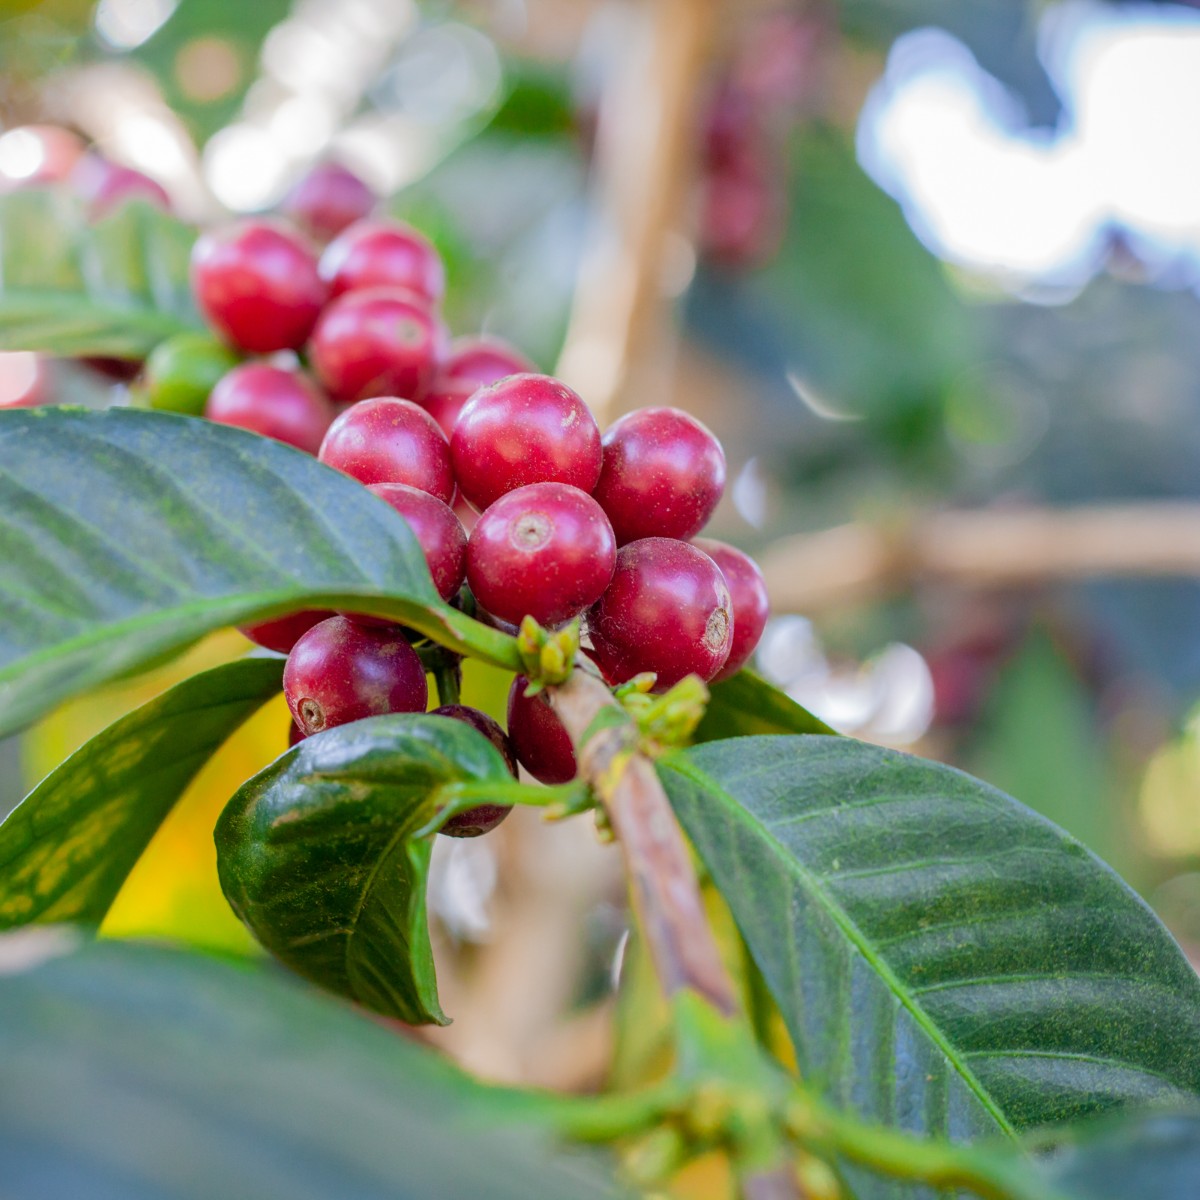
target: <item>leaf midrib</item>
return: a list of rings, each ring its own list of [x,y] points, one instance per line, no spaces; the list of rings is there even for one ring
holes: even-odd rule
[[[682,756],[674,754],[662,759],[659,765],[675,771],[718,797],[731,817],[775,849],[787,872],[795,877],[878,975],[930,1040],[944,1056],[997,1125],[1006,1135],[1015,1140],[1016,1131],[957,1051],[948,1041],[923,1008],[902,985],[892,968],[880,958],[874,946],[840,905],[826,894],[817,876],[795,858],[762,821],[753,816],[727,791],[710,776]]]

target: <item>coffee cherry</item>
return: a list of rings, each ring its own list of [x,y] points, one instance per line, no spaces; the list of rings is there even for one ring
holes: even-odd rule
[[[517,488],[505,494],[482,513],[471,534],[467,552],[467,579],[478,602],[493,615],[516,624],[527,614],[543,625],[556,626],[579,614],[600,598],[612,577],[616,556],[616,544],[611,527],[600,506],[589,495],[567,484],[543,483]]]
[[[29,351],[0,351],[0,409],[13,408],[36,407],[54,402],[54,372],[52,362],[43,355]]]
[[[759,642],[769,614],[769,602],[762,572],[751,558],[735,547],[713,539],[697,538],[691,543],[706,554],[717,564],[729,589],[732,607],[733,630],[729,657],[714,679],[720,680],[731,677],[748,662]]]
[[[449,355],[443,368],[441,379],[469,380],[478,386],[490,384],[509,375],[536,372],[536,366],[521,352],[502,339],[491,335],[459,337],[452,342]]]
[[[289,723],[288,743],[287,744],[289,749],[306,739],[308,735],[297,726],[294,720]]]
[[[510,742],[518,760],[532,776],[544,784],[555,785],[571,781],[577,774],[577,762],[572,742],[545,693],[541,692],[531,698],[524,695],[530,680],[519,674],[513,681],[508,695],[507,718]]]
[[[249,220],[203,234],[194,245],[191,264],[192,284],[198,303],[208,320],[235,345],[249,352],[263,353],[300,347],[310,334],[327,296],[327,288],[318,275],[314,253],[300,236],[278,221]]]
[[[296,642],[285,666],[283,682],[288,705],[299,727],[308,735],[366,717],[394,712],[424,712],[429,701],[424,667],[398,627],[365,626],[343,616],[334,616],[313,627]]]
[[[302,610],[282,617],[238,627],[239,631],[252,642],[267,649],[288,655],[300,637],[317,624],[333,616],[332,612],[324,610]]]
[[[295,184],[280,205],[280,211],[318,242],[327,242],[355,222],[369,215],[376,204],[375,194],[357,175],[338,162],[326,162],[315,166]]]
[[[334,408],[317,386],[304,373],[264,363],[245,363],[228,372],[213,389],[203,412],[209,420],[250,430],[315,455],[334,418]]]
[[[447,379],[444,375],[440,375],[420,401],[421,406],[436,420],[448,439],[452,437],[455,425],[464,407],[478,389],[479,385],[472,381],[463,379]]]
[[[656,691],[664,691],[692,672],[707,681],[713,678],[728,658],[732,637],[732,608],[729,590],[718,566],[706,555],[689,544],[660,536],[633,541],[619,551],[612,583],[588,614],[588,628],[594,648],[592,655],[610,684],[619,684],[644,671],[657,673]]]
[[[334,297],[348,292],[380,287],[404,288],[422,298],[426,305],[437,305],[445,292],[445,270],[441,259],[433,245],[415,229],[399,222],[375,219],[359,221],[347,228],[327,248],[320,259],[320,271]]]
[[[309,349],[314,371],[331,394],[340,401],[353,401],[383,395],[420,398],[435,376],[446,351],[449,336],[443,324],[414,293],[393,287],[351,292],[336,299],[323,312],[313,332]]]
[[[600,474],[601,451],[599,430],[587,406],[574,391],[554,378],[532,374],[510,375],[476,392],[464,408],[455,427],[451,443],[455,475],[465,498],[482,511],[507,492],[527,484],[547,482],[565,483],[591,493]]]
[[[371,484],[368,490],[383,499],[407,521],[424,553],[435,587],[442,599],[449,600],[461,589],[466,573],[467,534],[457,516],[443,501],[425,491],[399,483]]]
[[[238,359],[229,349],[210,335],[198,333],[180,333],[158,344],[146,360],[144,371],[144,392],[151,408],[193,415],[201,415],[210,394],[220,379],[238,365]]]
[[[701,422],[676,408],[643,408],[623,416],[606,431],[603,441],[603,469],[593,494],[610,519],[619,545],[650,537],[687,539],[701,531],[722,496],[725,482],[725,456],[718,440]]]
[[[518,773],[517,762],[507,735],[495,720],[478,709],[468,706],[455,704],[440,706],[431,715],[442,716],[464,722],[488,738],[501,754],[514,779]],[[476,837],[489,832],[505,819],[512,809],[507,805],[483,804],[451,817],[439,830],[444,835],[463,838]]]
[[[449,504],[454,499],[455,485],[446,438],[434,420],[415,403],[394,397],[376,397],[353,405],[341,413],[330,427],[319,449],[319,460],[366,484],[402,483],[426,492]]]
[[[775,256],[786,231],[786,203],[772,165],[748,158],[741,164],[723,167],[704,180],[701,199],[698,243],[705,258],[731,270],[747,270],[765,265]]]

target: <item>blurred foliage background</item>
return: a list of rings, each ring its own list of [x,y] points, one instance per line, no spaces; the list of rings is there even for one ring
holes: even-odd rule
[[[546,370],[560,370],[608,420],[632,406],[674,402],[706,420],[726,443],[731,483],[713,532],[763,556],[777,601],[759,667],[837,729],[962,765],[1060,823],[1121,870],[1189,948],[1200,947],[1200,583],[1200,162],[1193,121],[1200,102],[1200,9],[1188,5],[1066,0],[426,0],[7,0],[0,20],[0,175],[20,183],[23,125],[62,124],[162,184],[179,214],[200,222],[273,207],[312,164],[332,158],[349,166],[439,245],[449,265],[448,317],[456,332],[494,331],[518,343]],[[597,1082],[611,1045],[614,981],[626,957],[625,990],[647,986],[626,946],[617,866],[583,826],[548,829],[524,812],[483,842],[441,846],[433,896],[446,1003],[457,1024],[430,1036],[488,1075],[576,1086]],[[283,749],[287,718],[281,706],[255,719],[202,776],[156,842],[109,920],[111,930],[179,937],[231,954],[252,950],[215,888],[210,826],[236,784]],[[1019,569],[938,573],[920,554],[902,564],[855,559],[856,536],[899,543],[936,512],[1041,514],[1077,509],[1099,551],[1071,579],[1006,544],[994,551]],[[79,741],[185,671],[244,651],[231,632],[150,677],[71,706],[3,755],[3,806]],[[622,1081],[655,1071],[654,1036],[635,1027],[650,1002],[617,1009]],[[66,370],[55,397],[120,403],[123,385]],[[476,671],[465,697],[501,715],[506,681]],[[991,561],[993,526],[964,525],[975,564]],[[1116,501],[1134,506],[1144,537],[1105,522]],[[1153,570],[1138,568],[1146,545],[1159,548]]]

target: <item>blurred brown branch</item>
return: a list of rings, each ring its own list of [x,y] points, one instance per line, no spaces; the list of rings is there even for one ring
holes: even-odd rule
[[[1019,587],[1050,581],[1110,577],[1200,577],[1200,504],[1147,502],[1077,508],[932,513],[898,526],[852,523],[814,534],[799,535],[776,542],[760,559],[775,612],[811,612],[868,600],[924,583],[949,584],[980,589]]]

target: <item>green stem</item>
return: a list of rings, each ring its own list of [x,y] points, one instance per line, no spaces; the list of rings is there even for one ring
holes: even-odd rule
[[[443,652],[438,654],[432,666],[432,671],[440,705],[458,705],[460,701],[461,675],[462,675],[460,661],[456,655]]]
[[[794,1105],[788,1122],[801,1146],[829,1161],[842,1157],[889,1178],[917,1182],[945,1189],[965,1188],[986,1200],[1064,1200],[1061,1194],[1050,1190],[1046,1184],[1013,1149],[991,1150],[919,1138],[882,1127],[864,1124],[852,1116],[816,1104],[806,1098]]]

